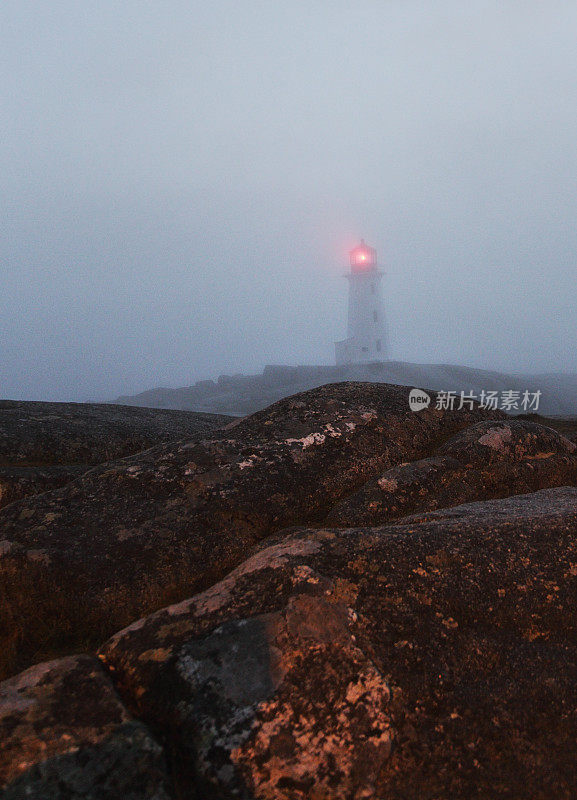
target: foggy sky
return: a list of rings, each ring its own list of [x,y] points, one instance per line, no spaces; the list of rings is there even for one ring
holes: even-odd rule
[[[373,0],[340,1],[149,0],[4,0],[0,6],[1,84],[0,397],[31,399],[107,399],[160,385],[178,386],[225,373],[260,371],[266,363],[334,363],[333,341],[346,336],[346,252],[362,237],[375,248],[386,273],[384,285],[392,358],[420,362],[450,362],[508,371],[577,371],[576,265],[577,237],[577,4],[562,0]]]

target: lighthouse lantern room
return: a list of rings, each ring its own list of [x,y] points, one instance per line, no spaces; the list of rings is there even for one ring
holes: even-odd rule
[[[383,271],[378,267],[376,250],[361,240],[361,244],[350,251],[350,271],[346,275],[349,282],[348,338],[335,343],[337,365],[356,363],[366,363],[384,361],[387,357],[386,329],[382,293],[382,283]]]

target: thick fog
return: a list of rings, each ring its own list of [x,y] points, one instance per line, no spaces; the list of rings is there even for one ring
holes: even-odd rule
[[[177,386],[226,373],[260,371],[266,363],[334,363],[334,340],[346,336],[347,252],[361,237],[376,248],[386,274],[384,283],[392,359],[424,362],[451,362],[508,371],[577,371],[576,266],[577,238],[577,4],[562,0],[360,0],[252,1],[130,0],[4,0],[0,6],[2,90],[0,292],[0,397],[31,399],[106,399],[160,385]]]

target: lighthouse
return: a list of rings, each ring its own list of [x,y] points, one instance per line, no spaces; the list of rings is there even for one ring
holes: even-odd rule
[[[335,343],[337,365],[383,361],[387,356],[386,329],[382,293],[382,283],[383,271],[378,267],[376,250],[362,242],[350,252],[350,271],[346,274],[349,284],[348,325],[348,338]]]

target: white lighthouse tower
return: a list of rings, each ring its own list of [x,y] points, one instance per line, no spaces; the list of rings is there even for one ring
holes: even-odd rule
[[[367,246],[363,239],[360,244],[350,252],[350,271],[346,276],[349,282],[348,338],[335,343],[337,365],[383,361],[387,358],[386,329],[381,285],[384,272],[377,266],[376,249]]]

